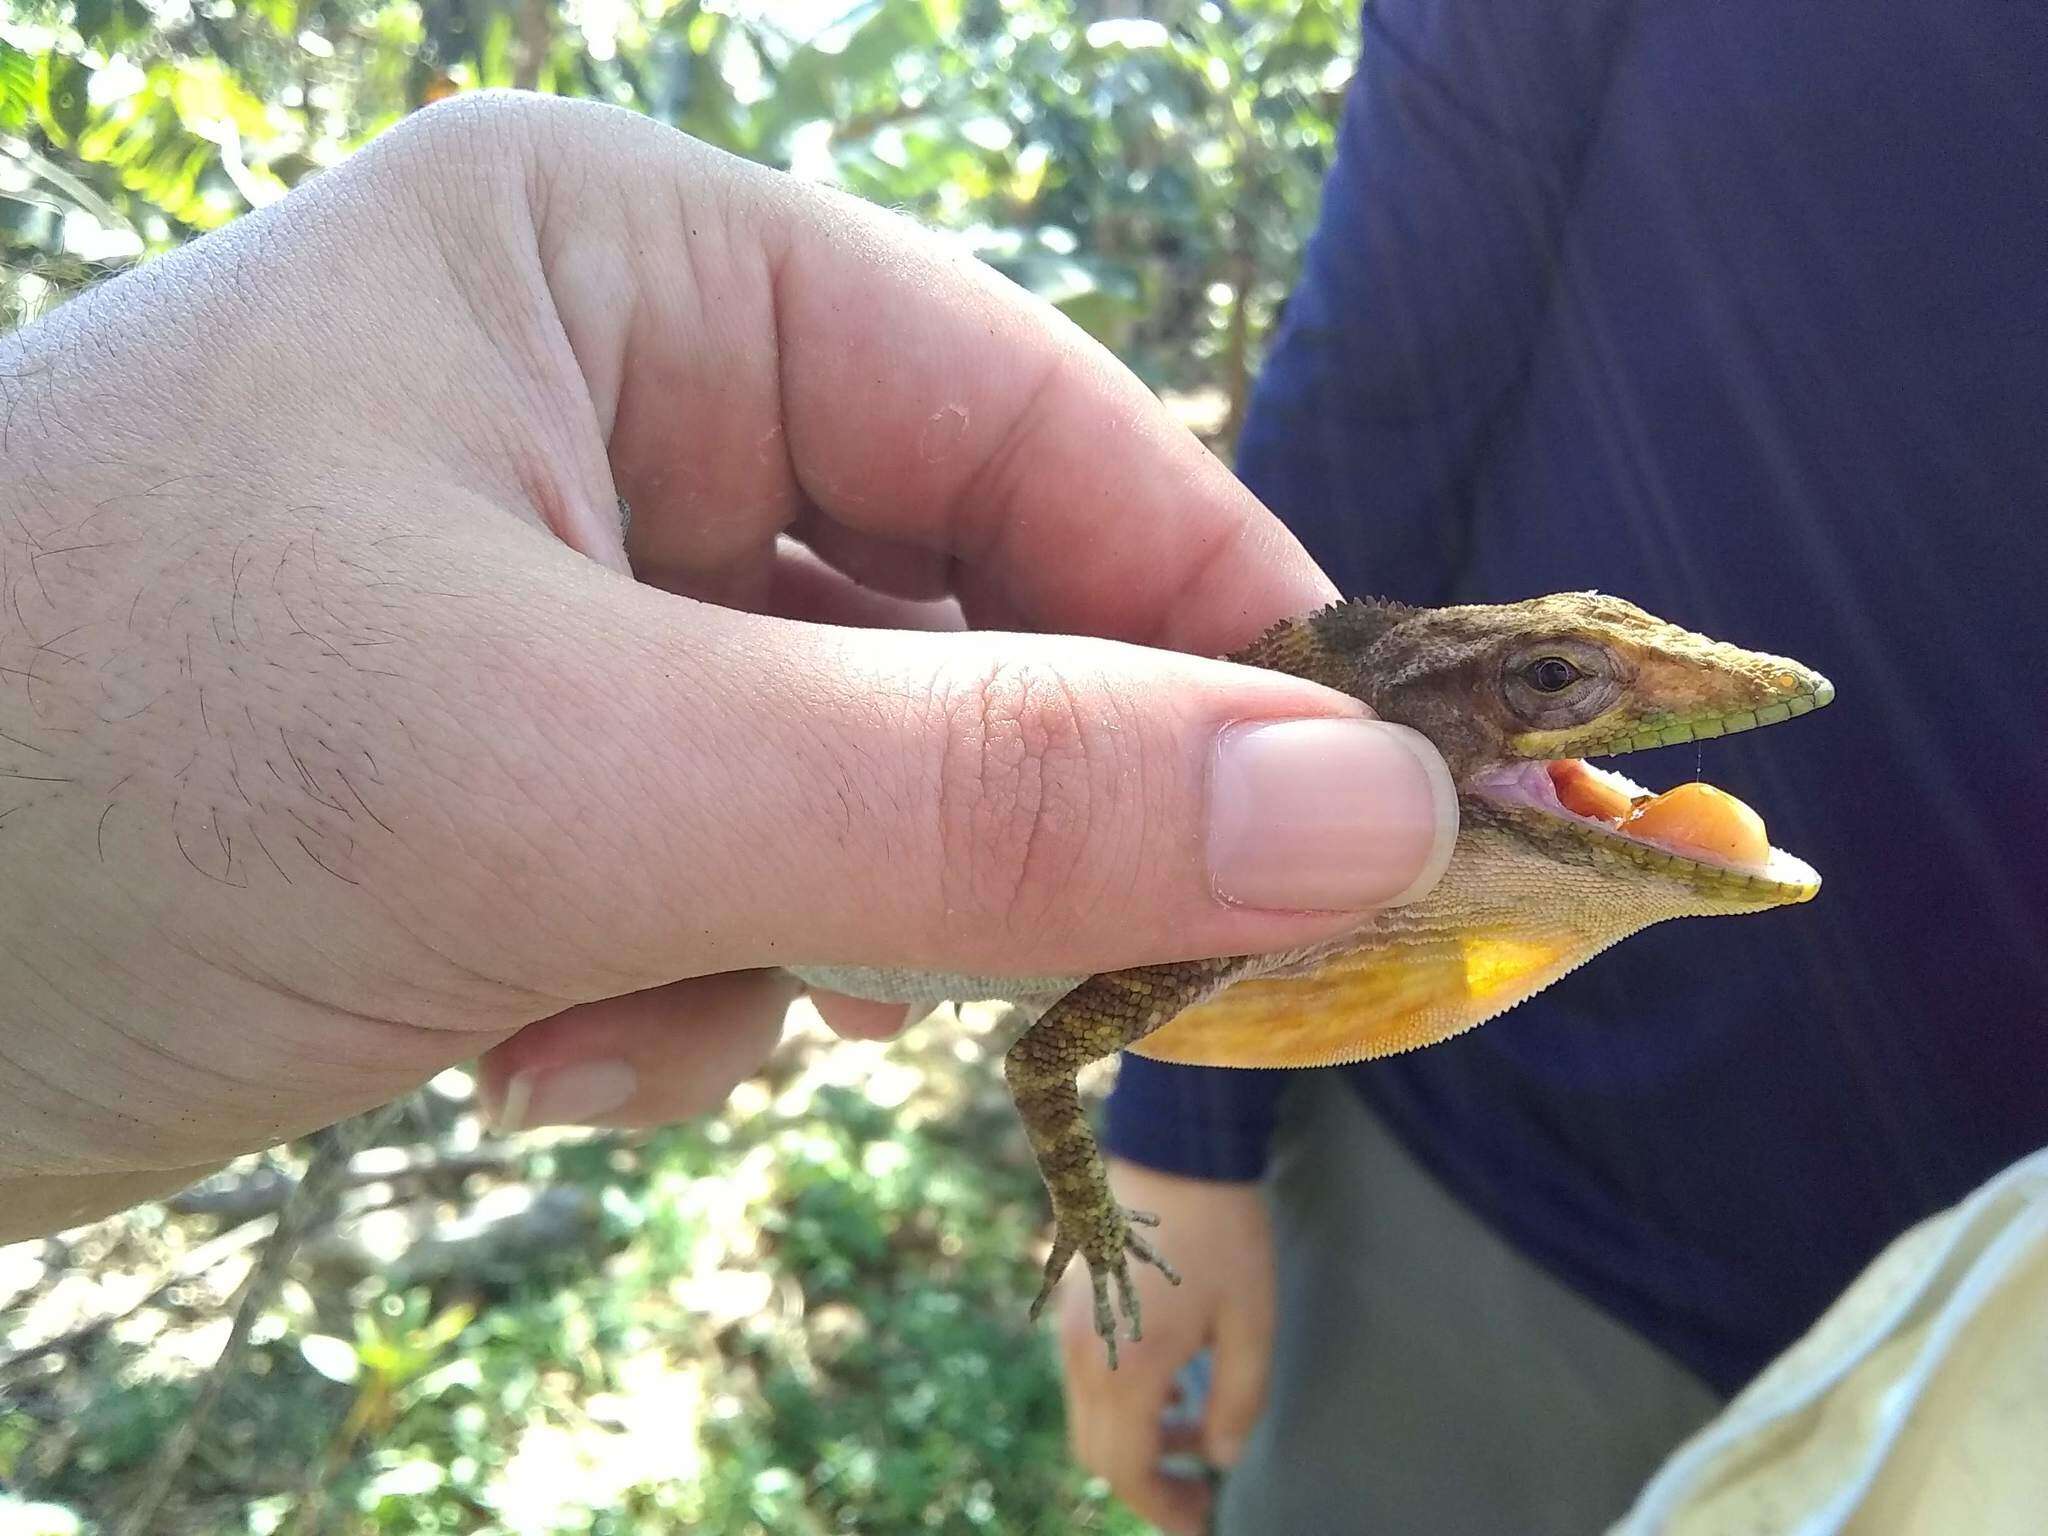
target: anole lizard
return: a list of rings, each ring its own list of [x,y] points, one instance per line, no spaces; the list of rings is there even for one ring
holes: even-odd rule
[[[1051,1198],[1057,1228],[1034,1318],[1077,1251],[1091,1270],[1096,1326],[1114,1366],[1118,1330],[1111,1285],[1134,1340],[1141,1321],[1128,1267],[1133,1256],[1178,1278],[1138,1229],[1155,1221],[1116,1203],[1078,1093],[1076,1074],[1090,1062],[1125,1048],[1160,1059],[1215,1066],[1308,1066],[1354,1061],[1433,1044],[1493,1018],[1626,936],[1663,919],[1756,911],[1812,899],[1820,881],[1809,865],[1758,840],[1750,857],[1728,857],[1658,838],[1628,819],[1647,799],[1636,786],[1577,760],[1714,737],[1788,719],[1831,702],[1833,685],[1804,665],[1692,634],[1613,597],[1581,592],[1500,605],[1423,608],[1349,601],[1279,625],[1230,659],[1311,679],[1360,698],[1382,718],[1418,729],[1442,752],[1459,790],[1460,831],[1446,875],[1424,900],[1365,916],[1354,932],[1309,951],[1186,961],[1079,978],[964,977],[866,970],[795,968],[808,982],[874,999],[923,1003],[1001,997],[1046,1009],[1007,1052],[1005,1073]]]

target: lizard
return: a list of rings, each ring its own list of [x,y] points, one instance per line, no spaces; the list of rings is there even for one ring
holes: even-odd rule
[[[1090,1271],[1095,1328],[1116,1366],[1119,1311],[1133,1341],[1142,1336],[1132,1259],[1180,1279],[1146,1234],[1157,1218],[1118,1204],[1078,1092],[1077,1073],[1121,1049],[1169,1061],[1233,1067],[1330,1066],[1427,1046],[1487,1022],[1640,928],[1671,918],[1752,912],[1813,899],[1821,881],[1809,864],[1755,837],[1768,856],[1733,859],[1630,830],[1628,817],[1585,813],[1588,801],[1639,809],[1653,799],[1636,784],[1582,759],[1712,738],[1800,716],[1833,700],[1833,684],[1803,664],[1690,633],[1612,595],[1571,592],[1494,605],[1414,607],[1383,600],[1349,600],[1281,623],[1227,659],[1303,677],[1357,697],[1381,718],[1417,729],[1440,751],[1458,789],[1460,831],[1441,881],[1419,902],[1363,914],[1355,930],[1306,950],[1150,965],[1081,978],[965,977],[838,967],[791,967],[808,984],[878,1000],[925,1004],[1001,997],[1040,1014],[1006,1052],[1004,1073],[1053,1206],[1054,1238],[1030,1315],[1035,1320],[1077,1253]]]

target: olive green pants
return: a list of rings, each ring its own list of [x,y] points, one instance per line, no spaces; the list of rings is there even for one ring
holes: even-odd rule
[[[1596,1536],[1624,1514],[1668,1452],[1715,1413],[1720,1401],[1698,1378],[1503,1243],[1428,1177],[1336,1074],[1313,1074],[1295,1089],[1273,1169],[1272,1194],[1280,1268],[1278,1331],[1268,1409],[1240,1464],[1223,1483],[1216,1521],[1217,1536]]]

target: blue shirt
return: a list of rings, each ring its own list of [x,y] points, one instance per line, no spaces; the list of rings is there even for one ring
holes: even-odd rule
[[[1365,40],[1318,229],[1258,390],[1240,469],[1347,591],[1420,601],[1495,600],[1594,586],[1721,637],[1807,660],[1838,683],[1835,707],[1778,729],[1630,758],[1629,775],[1661,788],[1700,774],[1756,805],[1779,843],[1815,863],[1827,884],[1811,906],[1651,929],[1491,1026],[1423,1052],[1344,1070],[1428,1169],[1509,1241],[1727,1391],[1792,1340],[1888,1240],[2048,1138],[2048,10],[1990,0],[1930,5],[1386,0],[1367,9]],[[1256,1176],[1287,1074],[1176,1069],[1127,1057],[1106,1138],[1120,1155],[1198,1176]]]

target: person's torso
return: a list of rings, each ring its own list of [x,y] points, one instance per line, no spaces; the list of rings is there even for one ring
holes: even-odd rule
[[[1632,940],[1500,1022],[1444,1046],[1356,1070],[1367,1093],[1432,1167],[1509,1235],[1725,1387],[1737,1383],[1802,1327],[1888,1238],[2048,1139],[2048,90],[2048,21],[2031,8],[1977,3],[1921,8],[1640,5],[1620,46],[1584,160],[1524,379],[1474,463],[1438,592],[1394,594],[1480,601],[1596,586],[1717,637],[1808,661],[1838,684],[1834,708],[1765,733],[1629,758],[1626,771],[1657,788],[1700,774],[1757,806],[1778,842],[1814,862],[1827,884],[1811,906],[1734,920],[1672,924]],[[1350,592],[1380,591],[1341,525],[1373,514],[1370,465],[1297,464],[1268,449],[1247,473]],[[1305,298],[1325,311],[1378,297],[1343,293],[1342,262],[1312,263]]]

